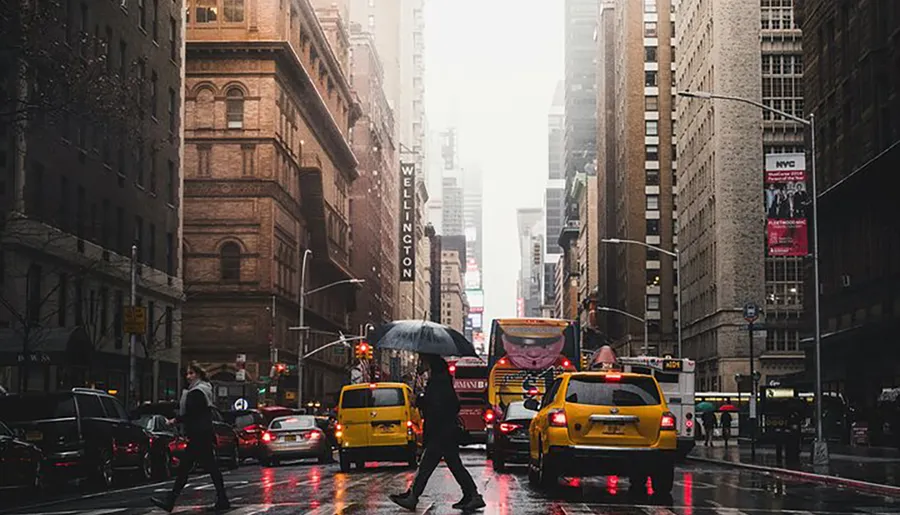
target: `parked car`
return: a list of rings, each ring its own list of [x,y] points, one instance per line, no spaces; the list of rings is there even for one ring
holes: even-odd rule
[[[154,476],[159,479],[167,479],[173,476],[183,456],[187,446],[187,440],[181,433],[177,427],[169,424],[164,416],[160,415],[145,414],[136,419],[134,423],[150,433],[152,468]]]
[[[149,434],[141,428],[131,423],[124,408],[117,399],[103,391],[76,387],[69,392],[30,393],[0,397],[0,418],[11,429],[22,436],[26,442],[39,447],[45,454],[45,479],[76,479],[87,478],[105,488],[112,486],[122,472],[136,472],[146,480],[152,475],[152,465]]]
[[[44,478],[43,463],[44,456],[40,448],[35,445],[19,439],[8,426],[0,421],[0,489],[25,488],[31,488],[37,491],[41,490]]]
[[[225,421],[232,425],[238,437],[239,451],[239,455],[241,459],[252,458],[259,459],[261,451],[261,437],[267,426],[264,415],[258,410],[254,409],[249,409],[245,410],[236,410],[226,411],[222,414]]]
[[[263,449],[261,461],[264,466],[277,466],[281,460],[316,457],[321,464],[330,461],[332,451],[323,431],[316,426],[315,417],[308,415],[294,415],[274,419],[267,428],[262,437]]]
[[[504,470],[507,463],[518,463],[527,464],[529,451],[529,428],[531,421],[537,413],[524,407],[524,401],[511,402],[504,412],[502,420],[496,422],[495,436],[492,457],[493,469],[499,472]]]
[[[230,469],[237,469],[240,463],[240,455],[238,437],[234,427],[226,422],[221,412],[216,407],[211,407],[213,422],[213,426],[216,438],[216,453],[217,461]],[[178,408],[178,403],[174,402],[145,403],[133,412],[133,419],[145,415],[161,415],[168,419],[175,418]]]

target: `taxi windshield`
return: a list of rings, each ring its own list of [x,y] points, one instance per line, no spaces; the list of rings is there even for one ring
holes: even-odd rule
[[[569,381],[565,398],[566,402],[578,404],[605,406],[627,407],[640,406],[652,406],[661,404],[661,398],[655,382],[649,377],[622,377],[612,382],[602,375],[595,377],[574,377]]]

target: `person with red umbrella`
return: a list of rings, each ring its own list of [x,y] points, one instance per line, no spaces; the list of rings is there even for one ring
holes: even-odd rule
[[[732,417],[731,413],[737,411],[737,407],[730,403],[730,399],[726,399],[726,403],[719,408],[720,414],[720,422],[722,429],[722,434],[725,447],[728,447],[731,434]]]

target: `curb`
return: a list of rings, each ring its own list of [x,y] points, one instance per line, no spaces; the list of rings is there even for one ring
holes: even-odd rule
[[[688,460],[702,463],[706,463],[726,467],[732,467],[792,477],[818,483],[834,485],[873,494],[900,498],[900,487],[869,482],[833,476],[788,469],[750,464],[746,463],[700,457],[688,456]]]

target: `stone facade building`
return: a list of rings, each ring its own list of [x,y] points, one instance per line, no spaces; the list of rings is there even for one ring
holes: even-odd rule
[[[465,322],[468,312],[468,308],[464,291],[463,274],[463,264],[458,250],[442,250],[441,255],[441,310],[441,323],[457,330],[462,334],[465,330]]]
[[[211,0],[193,3],[188,18],[185,115],[185,217],[184,264],[189,301],[185,314],[185,359],[200,361],[213,369],[214,378],[226,383],[235,380],[235,355],[246,354],[248,381],[261,383],[276,362],[296,364],[302,333],[308,351],[335,339],[338,332],[353,333],[349,315],[354,310],[357,285],[351,284],[349,208],[351,183],[357,178],[357,161],[348,142],[350,130],[360,113],[346,76],[347,49],[333,47],[309,0],[258,2]],[[333,403],[347,376],[345,351],[316,353],[305,365],[304,401]],[[296,404],[297,378],[292,374],[273,381],[277,394],[272,401]],[[322,289],[305,297],[305,332],[289,330],[298,325],[300,282],[305,276],[305,292]],[[347,34],[332,34],[332,40],[346,40]],[[335,31],[344,25],[335,21],[330,26]]]

